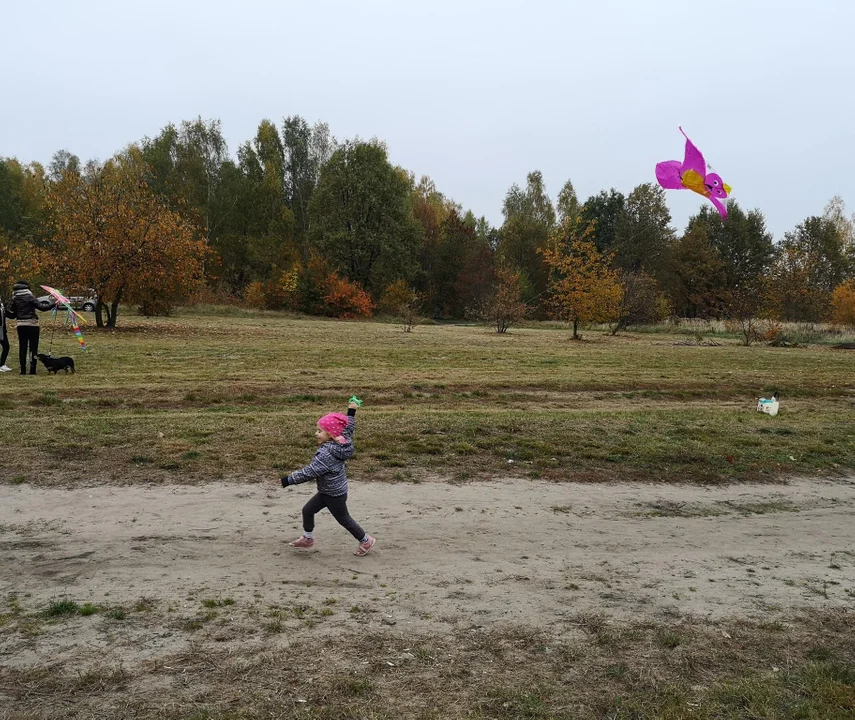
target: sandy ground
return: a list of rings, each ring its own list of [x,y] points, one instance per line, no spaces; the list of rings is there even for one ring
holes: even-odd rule
[[[299,509],[312,492],[309,486],[287,490],[261,485],[215,484],[200,486],[100,487],[70,490],[0,487],[0,597],[16,594],[33,606],[64,595],[79,602],[122,604],[143,596],[178,603],[195,594],[265,602],[319,602],[332,596],[345,606],[373,604],[379,617],[416,625],[437,618],[467,618],[480,624],[506,620],[545,627],[572,613],[594,610],[617,616],[653,616],[668,612],[702,617],[751,616],[799,607],[853,606],[855,589],[855,479],[832,481],[794,480],[790,484],[701,488],[688,486],[627,484],[556,484],[519,480],[453,485],[437,482],[402,485],[352,483],[350,511],[379,542],[366,558],[353,557],[354,540],[325,513],[318,518],[315,550],[295,552],[285,542],[299,535]]]
[[[515,624],[562,641],[581,637],[592,622],[615,624],[654,621],[669,627],[709,619],[724,638],[738,638],[741,617],[789,623],[802,609],[855,608],[855,478],[834,481],[794,480],[785,485],[713,487],[630,484],[554,484],[517,479],[454,485],[437,481],[411,485],[351,484],[351,511],[379,541],[366,558],[354,558],[355,541],[326,514],[319,517],[314,551],[295,551],[286,545],[298,532],[299,509],[311,494],[311,487],[289,490],[256,484],[222,483],[200,486],[97,487],[69,490],[0,486],[0,681],[8,678],[0,697],[0,719],[37,709],[42,717],[123,717],[130,701],[153,707],[180,701],[190,708],[228,699],[204,674],[222,664],[245,675],[274,657],[286,662],[297,651],[314,663],[353,679],[370,666],[397,672],[421,643],[447,645],[495,630],[513,644]],[[53,617],[43,611],[59,597],[100,606],[96,614]],[[287,698],[310,691],[313,675],[302,685],[284,681],[274,690]],[[349,652],[361,637],[373,656]]]

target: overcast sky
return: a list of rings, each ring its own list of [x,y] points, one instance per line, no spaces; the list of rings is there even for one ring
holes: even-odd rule
[[[583,0],[436,0],[414,3],[398,0],[225,1],[219,0],[74,1],[0,0],[0,155],[45,162],[62,147],[85,159],[105,159],[127,144],[181,119],[220,118],[231,150],[253,136],[259,120],[295,114],[328,122],[335,137],[375,136],[387,142],[393,162],[434,179],[442,193],[499,225],[503,195],[514,181],[524,185],[526,172],[541,169],[553,199],[569,177],[582,198],[612,186],[624,192],[653,178],[656,161],[682,158],[681,124],[744,208],[762,208],[776,239],[839,193],[855,209],[855,3],[847,0]],[[667,196],[677,228],[706,201],[682,190]]]

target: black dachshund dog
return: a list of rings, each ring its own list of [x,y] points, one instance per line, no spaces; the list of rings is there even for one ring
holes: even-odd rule
[[[63,357],[53,358],[40,352],[37,356],[46,368],[49,373],[57,373],[63,369],[67,375],[69,368],[74,375],[75,369],[74,360],[70,357]]]

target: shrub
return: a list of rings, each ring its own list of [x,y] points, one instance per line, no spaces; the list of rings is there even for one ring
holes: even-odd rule
[[[325,293],[323,297],[324,305],[324,314],[334,317],[341,318],[371,317],[374,307],[367,292],[356,283],[342,278],[335,273],[330,273],[327,277],[325,283]]]
[[[258,281],[256,281],[249,284],[245,290],[244,301],[247,306],[258,309],[265,308],[266,304],[264,288],[264,284]]]
[[[412,328],[418,323],[422,300],[421,296],[407,284],[403,279],[387,287],[382,296],[378,306],[380,310],[400,319],[405,332],[411,332]]]

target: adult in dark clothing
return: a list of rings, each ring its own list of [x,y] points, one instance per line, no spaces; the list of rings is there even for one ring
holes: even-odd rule
[[[12,369],[6,366],[6,360],[9,354],[10,346],[8,339],[8,333],[6,323],[6,309],[1,297],[0,300],[0,372],[8,372]]]
[[[31,376],[36,374],[37,358],[40,330],[37,310],[44,312],[52,309],[56,303],[36,299],[30,289],[29,284],[24,281],[18,281],[13,287],[13,294],[10,306],[7,310],[8,317],[16,319],[16,324],[19,343],[19,357],[22,376],[26,374],[27,360],[29,355]]]

